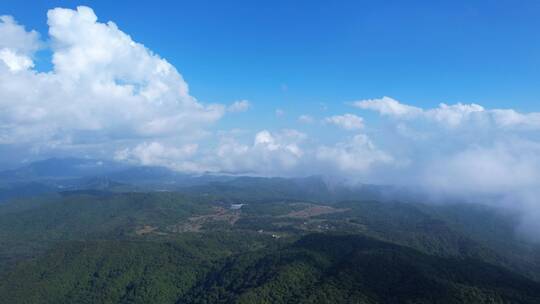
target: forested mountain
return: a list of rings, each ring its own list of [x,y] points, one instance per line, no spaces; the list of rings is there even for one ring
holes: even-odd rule
[[[109,175],[62,178],[62,183],[84,180],[89,187],[58,188],[32,197],[7,199],[0,207],[0,303],[540,303],[540,246],[520,237],[515,231],[519,217],[487,206],[459,203],[431,204],[427,202],[381,198],[390,187],[374,186],[349,187],[329,184],[319,177],[297,179],[203,176],[184,176],[165,190],[148,185],[156,170],[146,178],[139,167],[139,184],[113,180]]]
[[[282,303],[523,303],[538,303],[540,299],[540,284],[502,268],[474,259],[443,258],[424,254],[412,249],[357,235],[310,234],[288,245],[266,247],[259,249],[252,245],[262,243],[255,236],[239,239],[233,236],[221,237],[209,235],[203,239],[191,236],[173,242],[105,241],[69,242],[57,247],[36,261],[23,263],[3,280],[0,290],[9,303]]]

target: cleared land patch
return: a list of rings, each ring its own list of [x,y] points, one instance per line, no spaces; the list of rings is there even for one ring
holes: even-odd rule
[[[317,216],[327,214],[342,212],[348,211],[350,209],[346,209],[334,208],[329,206],[319,205],[311,205],[311,206],[304,209],[298,211],[294,211],[287,214],[286,217],[299,218],[308,218]]]
[[[167,227],[169,231],[178,233],[185,232],[199,232],[204,224],[218,221],[225,222],[233,226],[240,217],[239,211],[228,211],[227,209],[220,207],[214,207],[213,210],[214,212],[210,214],[195,216],[188,218],[186,222],[181,223]]]
[[[143,235],[151,233],[157,230],[158,228],[158,227],[147,225],[145,225],[141,228],[136,230],[135,233],[138,235]]]

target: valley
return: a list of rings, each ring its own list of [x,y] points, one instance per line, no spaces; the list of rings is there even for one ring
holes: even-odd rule
[[[66,191],[62,189],[44,195],[14,198],[0,204],[0,293],[6,303],[285,303],[295,302],[316,303],[396,303],[396,299],[417,303],[479,303],[537,303],[540,299],[540,246],[524,241],[515,232],[516,218],[486,206],[458,203],[432,204],[407,200],[377,198],[377,187],[341,188],[327,187],[322,179],[312,177],[303,179],[239,178],[195,177],[195,182],[184,176],[180,181],[147,183],[119,181]],[[69,179],[62,178],[54,182],[75,184]],[[50,183],[46,180],[38,179],[33,182]],[[171,190],[160,189],[166,183]]]

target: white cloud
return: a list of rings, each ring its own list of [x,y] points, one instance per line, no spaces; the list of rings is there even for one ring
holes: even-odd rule
[[[38,33],[34,31],[28,32],[10,16],[5,16],[0,16],[0,65],[3,63],[12,72],[16,72],[32,68],[34,64],[31,58],[35,52],[39,49],[41,45]]]
[[[449,105],[441,103],[438,108],[428,110],[424,112],[425,117],[433,120],[450,127],[455,127],[461,125],[464,121],[472,118],[476,113],[480,113],[485,111],[484,108],[476,104],[466,104],[458,103],[453,105]]]
[[[337,115],[325,118],[324,121],[326,123],[335,125],[346,130],[358,130],[363,128],[364,126],[364,122],[362,118],[356,115],[347,113],[348,114],[341,115]]]
[[[427,110],[417,107],[401,103],[394,99],[385,96],[379,99],[364,100],[353,102],[352,105],[361,109],[370,110],[375,111],[384,116],[388,116],[400,119],[404,119],[408,120],[421,118],[431,120],[450,127],[455,127],[459,125],[465,120],[469,119],[474,113],[483,112],[484,108],[476,104],[465,104],[459,103],[452,105],[441,103],[438,108],[428,109]]]
[[[392,98],[385,96],[379,99],[369,99],[357,101],[353,102],[352,105],[359,108],[364,109],[372,110],[378,112],[383,115],[391,116],[396,117],[413,117],[418,115],[422,113],[422,109],[416,107],[403,104]]]
[[[286,129],[279,132],[272,132],[265,130],[260,131],[255,134],[252,144],[245,144],[241,143],[235,138],[230,136],[226,136],[222,138],[214,154],[206,158],[211,164],[215,171],[234,172],[246,172],[258,174],[273,175],[281,175],[294,174],[302,162],[305,153],[301,145],[306,139],[306,135],[296,130]]]
[[[480,105],[474,103],[470,104],[457,103],[452,105],[441,103],[438,107],[429,109],[424,109],[400,103],[400,102],[389,97],[384,97],[380,99],[365,100],[352,103],[353,106],[363,109],[375,111],[384,116],[389,116],[397,119],[409,121],[417,120],[423,120],[427,122],[434,122],[446,127],[450,128],[478,126],[499,128],[506,129],[512,129],[531,130],[540,128],[540,113],[535,112],[531,113],[520,113],[512,109],[486,109]]]
[[[0,60],[13,72],[24,70],[34,67],[33,61],[27,56],[19,55],[12,50],[7,48],[3,48],[5,49],[0,49]]]
[[[4,15],[0,17],[0,49],[10,49],[20,54],[27,55],[31,55],[38,50],[41,46],[39,35],[36,31],[27,32],[24,27],[18,24],[11,16]]]
[[[520,229],[534,239],[540,240],[538,234],[533,232],[540,218],[540,206],[536,198],[540,195],[540,142],[537,133],[540,127],[540,112],[520,113],[512,109],[488,109],[476,104],[440,104],[437,108],[424,109],[402,104],[394,100],[390,103],[395,111],[388,110],[388,99],[359,104],[362,108],[377,111],[384,117],[391,117],[389,128],[378,130],[379,142],[385,142],[387,151],[392,151],[392,155],[399,165],[392,168],[386,167],[382,174],[388,183],[409,185],[441,197],[450,196],[473,202],[482,202],[519,211],[524,215]]]
[[[246,132],[220,132],[217,146],[202,146],[192,143],[187,144],[169,143],[164,143],[156,141],[142,143],[132,148],[119,149],[114,153],[116,160],[146,165],[163,166],[176,170],[187,172],[215,172],[241,174],[270,175],[294,175],[298,172],[298,168],[304,160],[304,150],[301,146],[306,139],[306,135],[298,131],[290,129],[286,129],[276,132],[271,132],[267,130],[256,132],[247,142],[239,139]]]
[[[502,128],[511,128],[534,129],[540,129],[540,113],[536,112],[524,114],[518,112],[512,109],[496,109],[490,111],[496,124],[497,125]]]
[[[148,166],[160,166],[172,168],[179,171],[198,172],[204,171],[204,168],[201,168],[199,164],[191,161],[192,158],[198,150],[198,144],[186,144],[180,147],[174,146],[166,146],[158,142],[144,142],[131,149],[127,148],[116,152],[115,157],[116,160],[132,162]]]
[[[531,240],[540,241],[538,233],[538,223],[540,219],[540,206],[538,200],[540,193],[540,142],[524,139],[517,139],[513,136],[495,139],[490,143],[482,144],[478,143],[460,147],[455,147],[457,151],[448,153],[423,161],[416,159],[412,171],[417,177],[411,182],[427,192],[443,198],[449,196],[476,203],[483,203],[513,211],[523,216],[517,230]]]
[[[249,101],[247,100],[238,100],[240,101],[236,101],[232,104],[227,107],[227,111],[230,112],[236,113],[239,112],[243,112],[247,111],[250,107],[251,105]]]
[[[316,154],[317,160],[337,166],[337,167],[341,173],[349,176],[360,173],[363,174],[375,165],[385,164],[389,164],[393,162],[392,156],[377,148],[369,138],[364,134],[359,134],[354,136],[346,142],[338,143],[333,146],[322,146],[317,149]]]
[[[282,109],[279,108],[275,110],[275,114],[277,117],[281,117],[285,115],[285,111]]]
[[[298,116],[298,120],[300,123],[309,124],[310,124],[314,122],[314,118],[312,116],[305,114]]]
[[[75,10],[57,8],[49,11],[47,15],[53,54],[53,72],[43,73],[28,69],[32,67],[29,55],[40,45],[36,32],[27,32],[10,17],[3,17],[0,30],[11,34],[0,39],[0,59],[7,64],[8,69],[0,67],[0,105],[3,109],[0,115],[0,143],[23,143],[35,145],[46,144],[56,139],[63,138],[72,144],[79,142],[109,142],[151,137],[182,137],[195,134],[202,134],[204,129],[222,117],[225,111],[224,105],[204,105],[189,94],[188,85],[174,67],[123,32],[112,22],[100,23],[91,8],[79,7]]]
[[[487,145],[471,145],[453,153],[448,154],[444,160],[437,159],[427,162],[425,169],[422,173],[422,181],[429,188],[451,193],[483,194],[487,195],[497,193],[504,193],[536,187],[540,178],[540,144],[527,141],[515,141],[503,140]]]

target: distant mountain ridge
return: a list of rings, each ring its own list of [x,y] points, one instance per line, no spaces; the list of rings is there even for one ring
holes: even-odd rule
[[[126,189],[130,187],[135,189],[197,192],[203,186],[206,192],[227,192],[237,197],[245,188],[256,189],[259,199],[269,199],[280,198],[336,201],[340,200],[353,199],[361,193],[363,197],[381,199],[384,193],[388,193],[391,188],[386,186],[366,185],[361,185],[354,187],[338,182],[330,182],[321,176],[313,176],[294,178],[238,176],[213,174],[192,174],[174,171],[164,167],[142,166],[134,166],[112,161],[90,159],[68,158],[52,158],[31,163],[16,169],[0,171],[0,202],[15,198],[20,198],[47,193],[84,189],[105,190],[122,186]]]
[[[19,180],[77,178],[102,175],[108,174],[125,168],[126,166],[116,162],[92,159],[70,158],[51,158],[30,163],[15,169],[0,171],[0,179]]]

